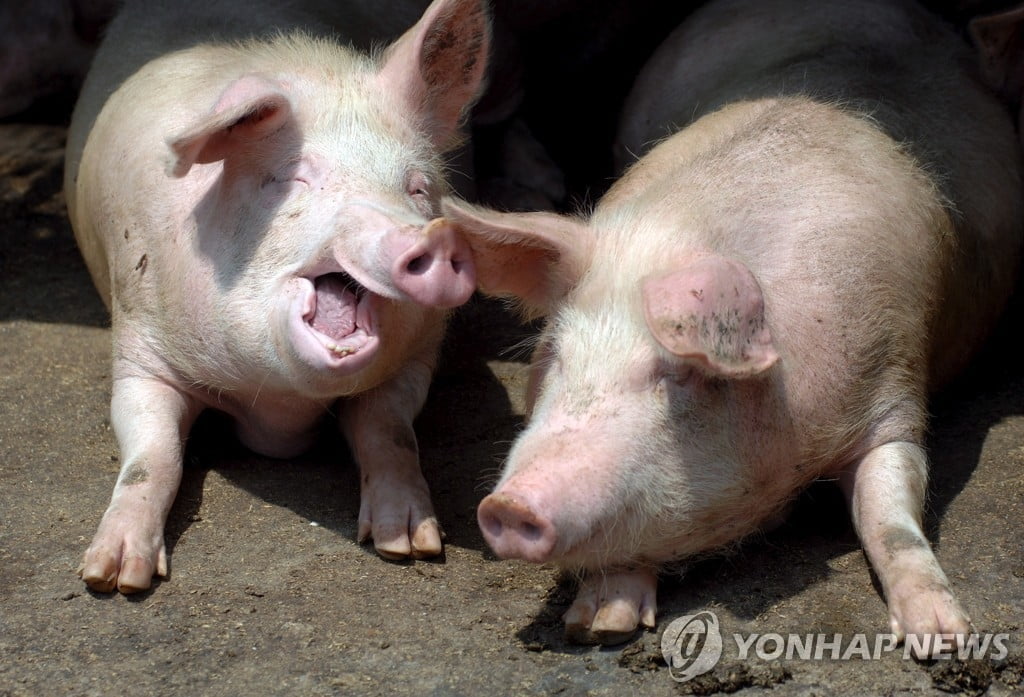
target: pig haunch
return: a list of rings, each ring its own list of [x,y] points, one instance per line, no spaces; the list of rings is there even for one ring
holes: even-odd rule
[[[992,328],[1014,284],[1024,230],[1021,159],[1009,113],[977,79],[965,44],[913,2],[898,0],[714,0],[695,11],[666,41],[640,73],[623,113],[618,145],[626,170],[587,218],[494,212],[449,198],[441,205],[448,225],[470,241],[482,290],[518,299],[527,315],[548,317],[533,360],[528,388],[529,424],[512,445],[501,478],[477,510],[482,534],[498,556],[559,564],[583,575],[576,600],[565,615],[567,635],[579,641],[616,643],[655,623],[656,569],[671,561],[724,547],[774,521],[802,488],[819,478],[839,479],[849,501],[853,521],[888,603],[891,630],[897,635],[964,635],[972,626],[921,530],[928,466],[924,445],[928,393],[953,377]]]
[[[309,446],[326,413],[335,414],[362,474],[358,534],[386,558],[427,557],[442,552],[441,534],[419,465],[413,421],[426,398],[449,308],[465,303],[476,287],[475,269],[468,245],[444,225],[430,224],[446,191],[443,154],[460,140],[460,121],[481,90],[491,32],[487,5],[480,0],[434,0],[414,23],[420,0],[395,0],[387,13],[375,2],[190,0],[173,3],[128,0],[110,26],[83,88],[69,132],[65,186],[70,220],[95,284],[111,310],[114,350],[111,414],[124,468],[80,569],[81,578],[96,591],[138,592],[169,571],[163,529],[179,485],[184,440],[200,412],[211,407],[231,415],[242,444],[269,457],[293,457]],[[384,50],[367,50],[397,36]]]

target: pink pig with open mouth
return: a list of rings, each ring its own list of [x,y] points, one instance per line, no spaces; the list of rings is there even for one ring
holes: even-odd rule
[[[260,454],[291,457],[308,447],[319,424],[335,413],[362,472],[358,538],[373,539],[379,554],[391,558],[439,555],[442,538],[420,468],[412,421],[425,400],[445,324],[446,310],[467,301],[476,286],[473,261],[466,243],[443,226],[430,225],[446,187],[442,154],[458,142],[460,121],[481,90],[489,43],[490,20],[483,0],[434,0],[416,24],[385,50],[370,54],[341,43],[335,34],[362,44],[394,30],[409,2],[382,13],[379,2],[238,3],[206,0],[191,2],[130,2],[112,23],[76,106],[67,149],[66,191],[70,217],[85,260],[113,318],[112,422],[124,462],[109,506],[82,563],[80,575],[93,590],[133,592],[148,588],[154,575],[167,575],[164,524],[181,479],[183,442],[199,412],[211,407],[233,416],[241,442]]]

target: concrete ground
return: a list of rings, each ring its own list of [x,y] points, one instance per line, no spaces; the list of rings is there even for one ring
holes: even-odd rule
[[[64,130],[59,126],[0,124],[0,589],[0,695],[387,695],[652,695],[694,694],[855,695],[1009,694],[1024,690],[1024,374],[1017,327],[1024,313],[1018,305],[973,370],[935,403],[931,452],[934,465],[927,522],[939,558],[980,632],[1002,633],[1007,655],[976,660],[917,662],[894,650],[866,660],[859,650],[842,660],[740,658],[733,634],[843,634],[842,652],[858,632],[867,632],[868,652],[887,623],[884,603],[849,524],[842,498],[825,482],[803,495],[788,523],[724,556],[706,560],[662,581],[658,627],[617,648],[579,647],[563,641],[560,616],[572,598],[572,584],[551,567],[497,560],[488,550],[475,524],[475,510],[521,423],[525,359],[509,349],[530,332],[492,303],[476,301],[457,314],[431,399],[418,423],[423,464],[448,541],[442,561],[388,563],[354,541],[358,503],[357,478],[343,443],[329,434],[310,455],[289,463],[256,457],[234,444],[217,418],[203,419],[190,443],[183,482],[166,534],[172,561],[172,577],[139,596],[93,594],[74,573],[105,507],[120,463],[108,420],[110,335],[108,318],[77,253],[60,194]],[[659,650],[661,633],[673,619],[703,610],[715,612],[724,635],[724,656],[711,672],[685,683],[675,682]]]

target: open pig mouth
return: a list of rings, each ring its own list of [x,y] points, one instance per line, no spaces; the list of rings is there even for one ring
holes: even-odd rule
[[[345,272],[328,272],[305,281],[312,284],[311,292],[307,292],[302,311],[302,319],[312,335],[336,359],[343,359],[370,347],[374,337],[369,304],[374,295]]]

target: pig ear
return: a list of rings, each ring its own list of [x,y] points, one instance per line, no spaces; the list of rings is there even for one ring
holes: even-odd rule
[[[545,212],[519,213],[503,213],[489,210],[447,197],[442,200],[442,215],[471,246],[479,289],[485,294],[518,297],[527,318],[546,315],[555,302],[563,297],[582,275],[593,237],[590,229],[583,223],[571,217]]]
[[[419,21],[387,50],[379,78],[389,92],[400,95],[419,118],[435,146],[445,152],[458,144],[460,124],[464,115],[482,91],[490,41],[490,26],[486,3],[482,0],[434,0]]]
[[[756,375],[771,367],[778,358],[765,318],[762,292],[755,278],[743,264],[711,255],[670,272],[645,278],[641,287],[646,321],[651,332],[663,347],[680,358],[694,362],[706,370],[723,377],[738,378]]]
[[[169,169],[170,176],[181,177],[188,173],[193,164],[213,162],[226,159],[231,152],[265,138],[282,127],[291,115],[291,105],[280,86],[259,76],[249,75],[236,80],[225,89],[209,112],[199,118],[181,134],[167,140],[173,154]]]
[[[973,19],[969,25],[969,31],[979,54],[981,72],[988,83],[1003,97],[1016,104],[1021,98],[1024,87],[1024,5],[1010,10]]]

